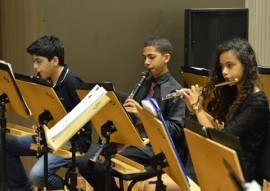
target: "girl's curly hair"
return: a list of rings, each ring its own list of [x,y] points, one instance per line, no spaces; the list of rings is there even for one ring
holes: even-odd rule
[[[243,102],[253,91],[254,86],[257,85],[259,86],[258,73],[256,57],[255,53],[248,41],[240,38],[235,38],[219,45],[214,56],[212,68],[210,72],[209,78],[208,82],[204,88],[202,95],[205,100],[210,100],[207,106],[208,110],[214,118],[214,121],[227,122],[231,120]],[[215,89],[215,84],[223,82],[224,80],[222,73],[222,69],[220,65],[220,55],[228,51],[233,51],[242,64],[244,69],[243,72],[243,85],[242,89],[238,91],[236,86],[223,86]]]

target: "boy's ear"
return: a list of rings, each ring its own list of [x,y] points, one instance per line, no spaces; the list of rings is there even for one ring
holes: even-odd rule
[[[171,57],[172,56],[168,53],[166,53],[164,54],[165,60],[165,62],[168,63]]]
[[[59,65],[59,58],[56,56],[55,55],[52,59],[54,63],[55,67],[57,65]]]

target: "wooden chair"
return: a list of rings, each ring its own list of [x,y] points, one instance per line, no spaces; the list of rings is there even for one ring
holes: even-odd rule
[[[209,70],[202,68],[198,69],[200,68],[186,67],[182,67],[182,72],[181,72],[184,79],[188,87],[190,87],[192,85],[198,84],[200,86],[204,86],[207,82],[209,74]]]
[[[263,186],[262,191],[270,191],[270,182],[266,180],[263,181]]]
[[[269,83],[270,79],[270,67],[262,66],[258,66],[260,80],[262,84],[262,88],[266,95],[268,99],[269,101],[270,99],[270,87]]]
[[[113,171],[113,175],[119,179],[119,183],[121,191],[124,191],[124,181],[126,181],[130,182],[127,188],[127,191],[131,191],[135,184],[141,181],[148,180],[146,179],[152,178],[158,175],[158,172],[151,167],[152,166],[149,166],[145,167],[146,172],[142,173],[128,174],[124,175],[114,170]],[[182,161],[184,166],[186,166],[189,154],[189,150],[187,148],[185,149],[181,149],[182,151],[182,153],[179,149],[178,152],[180,153],[180,157]]]

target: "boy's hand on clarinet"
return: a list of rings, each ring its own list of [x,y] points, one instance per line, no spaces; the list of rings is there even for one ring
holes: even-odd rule
[[[33,130],[37,133],[38,133],[38,125],[37,124],[33,124],[32,127]]]
[[[123,105],[127,112],[130,113],[134,114],[137,118],[138,116],[138,111],[135,103],[137,102],[133,99],[127,99]]]

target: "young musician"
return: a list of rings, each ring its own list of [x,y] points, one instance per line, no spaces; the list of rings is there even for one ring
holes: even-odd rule
[[[255,180],[262,185],[262,180],[258,173],[258,168],[261,151],[266,132],[269,127],[268,116],[269,118],[269,109],[267,97],[261,89],[259,81],[257,63],[254,51],[251,46],[246,40],[236,38],[218,45],[215,57],[215,61],[209,77],[209,81],[203,89],[197,85],[192,85],[190,89],[182,89],[178,91],[183,93],[182,99],[184,100],[188,108],[197,118],[200,124],[206,127],[219,129],[225,133],[232,134],[240,138],[243,154],[243,170],[246,176],[246,181]],[[238,81],[219,87],[215,87],[215,84],[236,79],[237,77]],[[204,106],[208,103],[208,107]]]
[[[258,77],[257,63],[254,50],[246,40],[236,38],[220,44],[217,48],[214,60],[215,61],[210,73],[209,80],[204,88],[197,85],[192,85],[190,89],[184,88],[177,90],[178,93],[185,102],[188,108],[197,118],[200,124],[209,128],[215,128],[227,133],[239,136],[243,151],[244,171],[248,182],[256,180],[262,185],[262,180],[258,172],[259,158],[267,130],[269,126],[268,121],[269,112],[268,105],[268,101],[264,93],[260,88]],[[166,190],[171,191],[181,190],[178,186],[168,175],[164,174],[162,178],[163,182],[166,186]],[[156,177],[148,180],[140,187],[139,191],[155,191],[155,186],[148,182],[156,180]],[[215,87],[215,85],[225,81],[232,81],[237,78],[238,81],[219,87]]]
[[[160,108],[169,131],[174,142],[178,147],[181,146],[184,141],[183,130],[183,118],[185,115],[185,105],[183,101],[179,99],[175,99],[164,101],[160,98],[171,92],[181,88],[181,85],[169,74],[168,65],[171,57],[172,47],[168,39],[160,37],[153,37],[144,43],[143,52],[144,64],[146,69],[150,71],[150,76],[141,87],[137,95],[134,99],[127,99],[123,105],[127,112],[136,116],[138,116],[138,112],[135,106],[135,102],[139,102],[148,96],[152,82],[155,84],[153,98],[155,98]],[[78,161],[78,166],[80,174],[91,184],[95,191],[105,191],[105,168],[104,164],[94,163],[89,161],[90,151]],[[146,166],[150,165],[150,161],[153,153],[150,143],[144,147],[136,147],[130,146],[118,154],[120,154],[137,162]],[[112,177],[111,190],[119,190]],[[144,138],[147,136],[144,130],[142,128],[141,134]]]
[[[54,36],[43,36],[28,46],[27,51],[32,57],[33,67],[35,69],[42,79],[48,80],[51,84],[67,112],[71,111],[80,101],[80,100],[76,93],[76,84],[83,81],[76,74],[72,72],[64,62],[64,46],[58,38]],[[25,170],[19,156],[36,156],[36,151],[30,149],[30,143],[36,143],[35,137],[31,136],[21,137],[7,136],[6,150],[7,178],[8,186],[10,190],[19,191],[19,190],[28,191],[33,191],[33,184],[43,190],[44,184],[44,158],[42,155],[34,165],[30,172],[29,179],[27,176]],[[64,180],[55,173],[59,168],[71,163],[71,159],[62,158],[48,153],[48,190],[59,190],[64,188]],[[84,152],[87,151],[91,143],[91,126],[88,124],[84,126],[85,132],[79,135],[77,145],[78,149]],[[36,129],[37,125],[32,126]],[[69,141],[67,145],[71,145]]]

